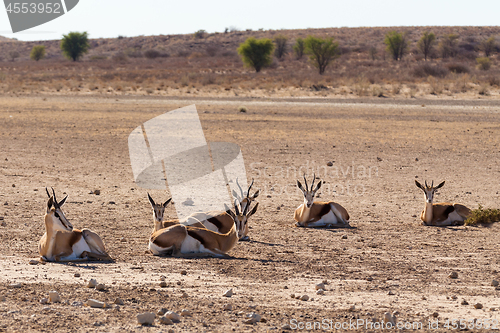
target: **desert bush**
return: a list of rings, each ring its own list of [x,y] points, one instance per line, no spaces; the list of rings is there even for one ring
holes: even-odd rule
[[[434,33],[426,31],[417,43],[417,47],[422,53],[424,57],[424,59],[426,62],[428,57],[431,53],[436,39]]]
[[[20,55],[19,52],[15,51],[11,51],[9,52],[9,56],[11,60],[11,61],[15,61],[15,59],[19,58]]]
[[[369,56],[373,61],[376,60],[376,56],[378,52],[377,48],[373,46],[371,47],[370,47],[368,52],[369,54]]]
[[[66,57],[71,60],[76,61],[81,58],[83,54],[87,53],[90,46],[88,40],[88,36],[87,32],[80,33],[78,32],[71,32],[66,35],[63,35],[63,39],[61,41],[60,47]]]
[[[305,53],[310,56],[310,60],[313,65],[318,68],[320,76],[322,75],[331,61],[338,57],[339,53],[338,51],[339,45],[333,38],[324,39],[311,36],[308,36],[305,40]]]
[[[438,46],[440,54],[442,58],[454,57],[456,56],[458,51],[457,48],[458,35],[454,34],[449,34],[445,36],[444,36]]]
[[[488,96],[489,96],[489,94],[488,85],[486,84],[482,84],[479,89],[478,92],[479,95]]]
[[[89,57],[90,60],[92,61],[96,61],[103,60],[107,59],[107,56],[100,54],[102,55],[94,55]]]
[[[30,54],[30,58],[33,60],[38,61],[44,58],[46,54],[45,46],[43,45],[35,45],[37,46],[33,46],[33,47]]]
[[[448,74],[448,70],[442,66],[425,63],[420,65],[416,66],[413,71],[414,76],[419,77],[427,77],[429,76],[442,78],[446,76]]]
[[[125,51],[125,53],[126,55],[131,58],[140,58],[144,56],[144,54],[138,49],[134,48],[130,48]]]
[[[470,79],[469,73],[468,75],[467,73],[461,75],[456,78],[454,83],[454,87],[457,92],[461,92],[464,93],[468,91],[470,87],[469,85]]]
[[[442,93],[444,88],[442,82],[440,81],[436,78],[432,76],[429,76],[427,80],[430,86],[430,94],[437,95],[441,94]]]
[[[161,53],[157,50],[151,49],[144,52],[144,56],[149,59],[153,59],[157,58],[161,56]]]
[[[227,50],[223,52],[220,54],[224,57],[235,57],[239,54],[238,53],[231,50]]]
[[[478,69],[485,71],[490,69],[491,65],[491,61],[490,60],[488,57],[478,57],[480,58],[476,58],[476,61]]]
[[[261,39],[256,39],[250,36],[244,43],[240,44],[239,48],[237,49],[238,53],[241,57],[244,64],[249,67],[252,67],[258,72],[263,68],[271,65],[272,61],[272,55],[274,48],[273,42],[269,39],[265,38]]]
[[[206,31],[202,29],[201,29],[197,31],[193,34],[193,38],[196,39],[201,39],[205,37]]]
[[[277,35],[274,39],[275,46],[274,53],[276,57],[280,60],[282,60],[286,53],[287,49],[287,41],[288,41],[287,37],[286,37],[282,35]]]
[[[123,52],[118,52],[112,56],[112,60],[116,62],[126,62],[128,59],[127,55]]]
[[[407,35],[406,33],[401,33],[394,31],[390,31],[392,32],[387,33],[385,37],[384,42],[387,50],[391,55],[394,60],[401,60],[405,54],[408,48]]]
[[[190,56],[191,52],[185,50],[181,50],[177,52],[177,56],[180,57],[186,57]]]
[[[469,73],[470,71],[469,67],[467,65],[459,63],[450,63],[452,64],[447,64],[446,66],[450,72],[458,74]]]
[[[301,59],[303,56],[305,51],[305,47],[304,40],[301,38],[297,38],[293,48],[294,53],[297,59]]]
[[[488,78],[488,82],[490,85],[491,86],[495,86],[500,87],[500,78],[496,76],[492,76]]]
[[[480,45],[480,49],[484,52],[485,57],[489,57],[496,49],[496,42],[494,37],[491,37],[487,39],[482,41]]]
[[[205,51],[208,56],[213,57],[218,54],[218,47],[213,45],[210,45],[206,47]]]
[[[500,222],[500,209],[493,209],[489,208],[485,209],[480,205],[477,209],[472,210],[470,215],[465,222],[465,226],[466,225],[489,224],[495,222]]]

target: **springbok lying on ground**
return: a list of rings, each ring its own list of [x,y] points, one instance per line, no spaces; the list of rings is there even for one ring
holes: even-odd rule
[[[148,192],[148,198],[152,206],[154,213],[154,231],[179,223],[187,226],[191,226],[201,228],[206,228],[212,231],[224,234],[230,231],[234,224],[234,221],[228,211],[219,211],[201,212],[193,213],[181,221],[173,220],[163,221],[165,207],[167,206],[171,199],[167,200],[164,204],[156,204]],[[254,194],[250,196],[250,191],[254,182],[253,179],[247,191],[246,195],[242,192],[241,186],[237,183],[241,194],[240,198],[233,190],[233,195],[240,201],[241,210],[245,211],[247,207],[251,205],[254,200],[258,197],[260,190],[257,190]],[[242,223],[237,222],[236,228],[239,236],[240,241],[249,240],[248,232],[249,234],[248,219],[245,219]]]
[[[304,195],[304,202],[295,210],[294,219],[297,221],[295,226],[304,227],[343,227],[348,226],[349,215],[344,207],[332,201],[328,202],[314,202],[314,196],[320,188],[323,182],[319,181],[315,189],[314,187],[314,183],[316,179],[315,174],[310,188],[309,190],[305,175],[304,174],[305,190],[300,181],[297,180],[297,185]]]
[[[463,205],[455,203],[438,203],[434,204],[433,201],[435,192],[445,184],[445,180],[434,188],[433,181],[429,187],[425,181],[425,187],[415,180],[415,185],[424,191],[426,203],[420,217],[424,225],[439,226],[459,225],[463,224],[470,214],[471,210]]]
[[[233,220],[233,226],[225,235],[205,228],[200,228],[179,224],[154,232],[151,236],[149,242],[149,249],[154,255],[183,254],[190,254],[196,253],[209,254],[217,256],[223,256],[235,246],[238,241],[239,236],[236,227],[237,224],[244,224],[246,220],[257,211],[258,202],[250,212],[241,211],[240,206],[235,200],[235,214],[226,206],[226,209]]]
[[[67,220],[61,209],[65,202],[68,196],[58,202],[53,188],[52,191],[53,195],[51,196],[46,188],[47,195],[49,196],[46,212],[44,219],[46,231],[40,240],[39,245],[39,252],[42,260],[47,261],[78,261],[99,259],[100,260],[112,260],[106,252],[104,244],[100,237],[95,233],[88,229],[77,230],[73,228],[72,224]]]

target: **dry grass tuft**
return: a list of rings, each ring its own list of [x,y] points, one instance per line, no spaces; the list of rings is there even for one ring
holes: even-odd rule
[[[494,209],[488,208],[484,209],[480,204],[478,208],[471,211],[471,215],[469,217],[465,222],[465,225],[469,225],[488,224],[496,222],[500,222],[500,209]]]

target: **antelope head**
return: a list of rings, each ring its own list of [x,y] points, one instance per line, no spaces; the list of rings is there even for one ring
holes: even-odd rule
[[[316,178],[314,173],[314,176],[313,181],[309,190],[305,174],[304,175],[305,188],[303,187],[301,183],[297,179],[297,185],[298,187],[302,192],[304,196],[304,204],[305,204],[307,208],[311,208],[312,205],[314,201],[314,197],[316,193],[320,188],[322,184],[322,180],[321,182],[320,180],[314,189],[314,183]]]
[[[173,198],[170,198],[166,201],[164,203],[156,204],[148,192],[148,198],[151,205],[153,209],[154,217],[154,226],[155,230],[158,230],[162,229],[162,224],[164,217],[164,212],[166,207],[170,202]]]
[[[257,212],[258,204],[257,202],[251,211],[248,212],[250,205],[248,205],[242,210],[240,205],[237,200],[235,200],[234,207],[235,211],[233,212],[225,203],[226,212],[231,216],[235,223],[238,236],[238,239],[241,239],[245,237],[245,231],[247,226],[248,218]]]
[[[434,196],[435,192],[445,184],[445,181],[441,182],[440,184],[435,187],[433,185],[433,180],[430,186],[429,187],[426,181],[425,182],[425,186],[421,185],[416,179],[415,182],[416,186],[423,190],[425,197],[427,203],[433,203]]]
[[[233,189],[232,193],[234,197],[238,199],[241,205],[244,209],[248,206],[250,206],[253,201],[258,197],[260,193],[260,189],[257,190],[254,194],[250,196],[250,190],[254,183],[254,179],[252,179],[252,181],[245,195],[239,183],[238,184],[238,179],[236,179],[236,183],[240,191],[241,196],[237,196],[239,195]]]
[[[46,187],[46,192],[49,197],[47,204],[47,210],[45,216],[45,221],[46,225],[50,225],[53,231],[55,232],[59,231],[64,232],[72,232],[73,228],[72,224],[67,220],[64,214],[61,209],[65,202],[68,196],[64,197],[61,201],[57,201],[54,189],[52,187],[52,197]]]

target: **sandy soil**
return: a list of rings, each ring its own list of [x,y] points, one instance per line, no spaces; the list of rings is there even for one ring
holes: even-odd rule
[[[439,321],[441,331],[447,318],[500,320],[500,291],[491,286],[492,279],[499,280],[498,233],[500,226],[435,228],[422,226],[418,218],[424,203],[422,192],[414,186],[414,180],[447,180],[437,199],[441,201],[456,201],[470,206],[498,207],[500,160],[500,103],[493,101],[437,101],[309,100],[169,99],[133,97],[5,97],[0,97],[0,185],[0,224],[0,331],[166,332],[172,329],[176,332],[278,332],[293,321],[347,323],[358,320],[381,321],[385,312],[397,312],[398,323],[423,323],[422,331],[429,330],[429,320]],[[152,226],[152,213],[144,189],[138,188],[133,181],[126,138],[135,127],[162,113],[195,103],[208,141],[236,142],[242,148],[249,178],[256,178],[254,187],[261,188],[259,212],[251,219],[251,241],[239,243],[230,253],[231,259],[156,258],[145,251]],[[102,236],[115,263],[28,264],[38,256],[37,242],[44,232],[43,216],[46,203],[46,185],[70,196],[63,210],[76,228],[89,227]],[[293,224],[293,211],[302,201],[301,193],[293,186],[303,171],[316,172],[325,182],[319,199],[334,199],[349,211],[353,229],[297,229]],[[178,312],[188,308],[193,314],[170,327],[155,321],[155,326],[139,327],[136,321],[136,314],[163,308]],[[52,289],[60,292],[62,303],[40,304]],[[258,312],[265,320],[252,325],[242,323],[246,313]],[[93,309],[84,305],[90,297],[110,304],[108,309]],[[84,287],[91,277],[106,285],[104,292]],[[315,284],[328,280],[326,295],[316,295]],[[290,294],[310,296],[308,302],[290,298]],[[155,198],[167,198],[169,193],[150,191]],[[221,295],[230,287],[236,292],[230,299]],[[236,110],[241,104],[249,109],[245,114]],[[459,274],[457,280],[447,277],[453,270]],[[168,286],[161,289],[159,282],[164,276]],[[223,311],[224,304],[232,304],[233,311]],[[120,297],[125,305],[111,304]],[[476,303],[482,303],[483,309],[474,309]],[[101,195],[89,194],[99,188]],[[170,217],[175,211],[170,207],[167,212]]]

